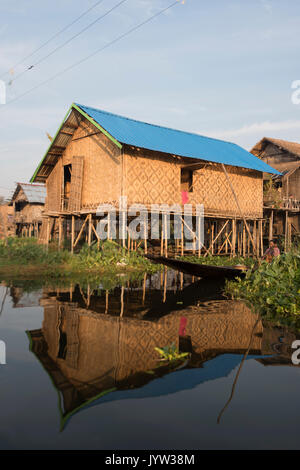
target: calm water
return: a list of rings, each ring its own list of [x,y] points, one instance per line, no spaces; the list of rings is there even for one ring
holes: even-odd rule
[[[243,304],[226,300],[220,295],[220,286],[169,271],[133,282],[121,277],[108,287],[105,283],[53,287],[22,285],[0,286],[0,339],[6,342],[8,364],[0,366],[0,449],[221,449],[300,448],[298,431],[300,416],[299,394],[300,384],[300,369],[291,363],[291,344],[297,337],[289,330],[265,325]],[[160,362],[155,348],[173,344],[191,353],[189,361],[169,367]],[[233,397],[229,399],[235,382]]]

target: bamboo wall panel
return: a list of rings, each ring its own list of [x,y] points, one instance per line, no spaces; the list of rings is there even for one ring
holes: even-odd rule
[[[238,209],[232,192],[221,165],[214,164],[206,166],[205,168],[194,172],[193,183],[193,192],[189,193],[189,202],[195,204],[200,202],[204,204],[205,213],[220,214],[240,217],[240,213]],[[259,218],[262,217],[263,198],[263,181],[262,174],[258,172],[230,166],[226,166],[229,178],[236,194],[243,213],[247,217]]]
[[[62,193],[62,162],[60,158],[57,163],[53,169],[46,182],[47,192],[46,202],[45,206],[45,210],[50,211],[57,212],[61,209]]]
[[[127,148],[125,152],[125,174],[124,195],[127,196],[129,204],[137,203],[144,204],[181,204],[180,179],[180,167],[177,160],[173,157],[166,156],[153,152],[148,152],[144,150],[139,151]]]
[[[187,162],[174,157],[163,156],[154,152],[130,150],[125,151],[125,193],[128,198],[128,203],[155,204],[181,204],[181,165]],[[188,194],[190,204],[204,204],[205,212],[210,214],[241,217],[221,165],[213,164],[193,172],[193,191]],[[250,170],[227,166],[228,174],[238,198],[243,214],[248,217],[258,218],[262,217],[263,195],[263,181],[261,173]]]
[[[83,180],[84,157],[80,156],[73,156],[72,161],[72,169],[71,182],[70,199],[69,210],[72,212],[80,211],[81,207],[82,188]]]
[[[87,121],[82,121],[80,125],[74,134],[72,140],[66,149],[63,155],[63,165],[71,164],[73,156],[78,155],[82,155],[84,159],[83,181],[81,203],[81,208],[95,208],[102,203],[116,203],[119,199],[121,191],[121,181],[122,161],[120,149],[94,127]]]

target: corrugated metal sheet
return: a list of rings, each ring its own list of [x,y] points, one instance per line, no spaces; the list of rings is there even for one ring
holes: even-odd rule
[[[172,129],[142,122],[131,119],[93,108],[78,104],[76,105],[87,114],[101,126],[113,137],[121,143],[156,151],[213,162],[245,168],[273,174],[280,174],[279,172],[268,165],[264,162],[236,144],[195,134]]]
[[[19,183],[24,192],[27,199],[29,203],[36,203],[45,204],[46,194],[46,187],[42,185],[27,184],[23,183]]]

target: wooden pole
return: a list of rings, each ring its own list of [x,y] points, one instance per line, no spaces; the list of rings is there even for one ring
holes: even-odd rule
[[[231,252],[232,256],[235,256],[236,254],[236,219],[233,219],[232,222],[232,248]]]
[[[84,222],[76,239],[74,243],[74,248],[75,248],[80,239],[87,222],[89,218],[89,216],[88,214]],[[72,218],[72,234],[74,231],[74,240],[75,238],[75,219],[73,215]],[[74,228],[73,226],[74,223]]]
[[[245,217],[240,206],[238,199],[226,169],[224,164],[222,163],[223,170],[232,192],[237,206],[242,218],[243,218],[244,223],[249,236],[254,250],[256,254],[254,242],[249,228]]]
[[[228,219],[220,230],[215,238],[214,237],[214,222],[212,222],[211,229],[211,244],[209,248],[204,256],[206,256],[209,254],[210,250],[213,255],[214,253],[214,245],[216,241],[217,241],[227,226],[229,222],[229,220]]]
[[[273,210],[272,209],[270,214],[269,221],[269,241],[273,239],[273,218],[274,218],[273,214]]]
[[[74,245],[75,235],[75,219],[74,215],[72,215],[72,219],[71,234],[71,251],[73,255],[74,251],[74,249],[75,243]]]
[[[181,218],[181,256],[184,256],[184,228],[183,221]]]
[[[147,238],[148,236],[148,217],[146,213],[144,215],[144,251],[146,255],[148,252]]]
[[[59,237],[58,244],[59,250],[61,249],[62,241],[62,221],[61,217],[58,218],[59,232]]]
[[[92,238],[92,214],[89,214],[88,225],[88,245],[91,246]]]
[[[262,258],[264,254],[263,237],[263,220],[259,220],[259,229],[260,245],[261,252],[261,256]]]
[[[162,214],[161,221],[161,256],[163,256],[164,244],[164,223],[163,216]]]
[[[165,243],[165,255],[167,259],[168,257],[168,239],[167,222],[167,216],[165,213],[164,218],[164,223],[165,227],[164,231]]]

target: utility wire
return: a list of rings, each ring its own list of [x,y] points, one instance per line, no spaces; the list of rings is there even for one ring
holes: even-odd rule
[[[89,29],[98,22],[107,16],[122,5],[124,3],[129,0],[121,0],[121,1],[105,13],[96,18],[95,20],[90,23],[80,31],[66,41],[62,44],[56,47],[56,48],[40,59],[35,63],[16,76],[12,81],[13,82],[14,82],[19,78],[25,74],[27,72],[31,70],[43,62],[51,56],[56,52],[64,47],[68,44],[73,40],[82,34]]]
[[[135,26],[116,38],[86,57],[64,69],[46,80],[42,82],[13,99],[7,102],[6,105],[10,104],[25,96],[40,87],[48,83],[63,74],[72,69],[91,58],[103,51],[140,28],[162,14],[173,7],[179,4],[178,0],[176,0],[167,7],[161,10],[144,21]]]
[[[10,71],[17,67],[19,65],[32,56],[47,45],[53,40],[69,28],[83,17],[93,9],[105,0],[99,0],[93,5],[82,13],[81,15],[76,18],[70,23],[56,33],[45,42],[36,49],[26,56],[7,71],[0,77],[1,78],[10,73]]]

